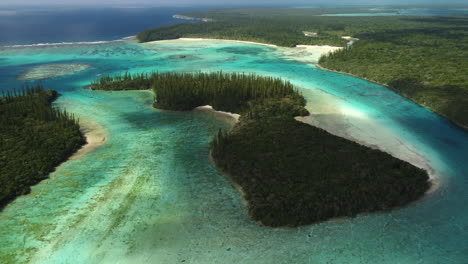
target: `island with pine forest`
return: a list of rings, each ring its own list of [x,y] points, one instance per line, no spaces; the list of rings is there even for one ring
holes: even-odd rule
[[[423,196],[430,186],[427,172],[388,154],[333,135],[321,129],[296,121],[293,117],[309,115],[308,111],[304,108],[306,101],[299,91],[290,83],[279,78],[266,77],[253,74],[225,73],[220,72],[208,73],[169,73],[162,73],[104,76],[95,81],[90,87],[95,90],[115,91],[136,90],[153,90],[155,95],[154,107],[165,110],[188,111],[200,106],[211,105],[215,110],[241,114],[240,119],[230,131],[220,130],[213,140],[211,146],[211,155],[216,166],[231,178],[235,185],[240,187],[247,202],[250,217],[266,226],[301,226],[326,220],[332,218],[390,209],[403,206]]]
[[[18,196],[29,193],[32,186],[47,178],[52,171],[61,163],[65,161],[82,146],[87,142],[81,132],[78,120],[72,115],[63,110],[56,109],[52,105],[52,101],[57,98],[58,94],[55,90],[45,90],[40,84],[31,87],[26,87],[19,91],[7,92],[0,98],[0,208],[13,200]]]

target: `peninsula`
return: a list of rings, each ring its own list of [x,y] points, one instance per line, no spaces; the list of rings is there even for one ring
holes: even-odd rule
[[[429,189],[428,174],[424,171],[381,151],[368,148],[330,134],[323,130],[296,121],[293,117],[308,115],[305,105],[305,99],[291,83],[274,78],[232,73],[162,73],[109,76],[102,77],[91,85],[92,90],[153,90],[156,95],[154,105],[158,109],[186,111],[194,109],[198,106],[211,105],[217,110],[241,114],[240,121],[228,132],[220,130],[211,145],[211,153],[216,166],[229,175],[233,182],[241,188],[248,203],[249,214],[254,219],[269,227],[305,225],[341,216],[354,216],[360,213],[377,211],[405,205],[421,197]]]
[[[81,133],[78,121],[74,116],[64,111],[58,110],[51,106],[52,101],[59,95],[53,90],[44,90],[42,86],[38,86],[24,88],[21,92],[6,93],[0,99],[0,199],[0,207],[5,205],[16,197],[29,192],[31,186],[47,178],[50,172],[74,153],[86,142],[84,137]]]

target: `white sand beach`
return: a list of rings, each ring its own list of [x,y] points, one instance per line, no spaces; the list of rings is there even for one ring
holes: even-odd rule
[[[221,117],[229,119],[226,121],[229,121],[233,123],[234,124],[238,122],[240,117],[240,115],[238,114],[228,112],[220,111],[215,110],[212,106],[208,105],[204,106],[200,106],[195,108],[194,110],[198,111],[202,111],[215,113],[215,114],[220,116]]]
[[[278,47],[279,52],[281,52],[281,56],[286,59],[298,61],[309,64],[317,64],[321,56],[325,55],[334,51],[343,49],[343,47],[339,47],[326,45],[321,46],[319,45],[298,45],[293,48],[282,47]]]
[[[105,143],[108,137],[108,136],[104,128],[98,124],[88,120],[84,120],[80,119],[80,129],[85,137],[87,143],[68,159],[70,160],[74,160],[78,159],[82,157],[88,153],[94,150]]]
[[[276,45],[250,41],[233,40],[225,39],[220,39],[202,38],[180,38],[176,40],[187,41],[223,41],[234,42],[250,44],[254,44],[267,46],[272,47],[279,47]]]
[[[343,49],[343,47],[339,47],[326,45],[298,45],[292,48],[290,47],[281,47],[276,45],[250,41],[233,40],[223,39],[201,38],[178,38],[180,39],[168,40],[161,40],[144,43],[146,44],[169,43],[191,42],[198,41],[213,41],[230,42],[234,42],[248,44],[260,45],[275,48],[281,57],[285,59],[298,61],[312,64],[316,64],[321,56],[337,50]]]

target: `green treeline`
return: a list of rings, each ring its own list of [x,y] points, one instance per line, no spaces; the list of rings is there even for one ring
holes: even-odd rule
[[[344,13],[363,13],[367,11],[354,9],[292,8],[236,8],[232,9],[215,9],[203,11],[185,12],[185,16],[213,18],[214,22],[182,24],[148,30],[138,34],[138,39],[143,42],[164,39],[172,39],[182,37],[199,37],[256,41],[290,47],[300,44],[346,46],[346,42],[340,36],[351,36],[361,39],[351,48],[321,59],[320,65],[329,69],[348,73],[387,85],[416,102],[426,106],[463,126],[468,127],[468,29],[468,15],[450,16],[414,17],[409,16],[369,17],[334,17],[320,16],[321,14]],[[305,37],[303,31],[318,33],[317,37]]]
[[[237,125],[229,134],[220,132],[213,143],[212,155],[218,167],[229,174],[235,183],[241,186],[249,203],[249,213],[252,218],[268,226],[299,226],[326,220],[335,217],[354,216],[360,213],[377,211],[405,205],[423,196],[429,187],[427,172],[383,152],[365,147],[351,141],[332,135],[325,131],[299,122],[291,118],[271,116],[260,121]]]
[[[299,44],[316,45],[324,45],[345,46],[347,41],[343,40],[340,36],[332,35],[324,31],[316,37],[306,37],[303,32],[312,29],[308,27],[292,26],[282,24],[288,22],[273,22],[268,20],[260,21],[256,21],[248,22],[249,21],[234,23],[217,21],[202,23],[179,24],[179,25],[157,28],[144,31],[138,34],[137,37],[140,42],[146,42],[160,40],[175,39],[183,37],[225,39],[251,41],[263,43],[268,43],[288,47],[294,47]]]
[[[468,16],[454,17],[409,18],[405,20],[419,23],[428,26],[412,29],[399,28],[384,30],[380,32],[362,33],[355,36],[363,39],[350,49],[342,50],[321,58],[319,64],[326,68],[351,74],[387,85],[414,101],[431,109],[443,115],[462,126],[468,128],[468,26]]]
[[[156,95],[155,100],[155,107],[168,110],[190,110],[198,106],[211,105],[217,110],[240,113],[251,116],[260,116],[258,106],[271,101],[286,100],[297,102],[299,107],[289,109],[292,116],[307,115],[307,111],[303,108],[305,101],[290,82],[284,81],[279,78],[264,77],[253,74],[224,73],[220,72],[208,73],[169,73],[138,74],[132,75],[127,73],[115,76],[103,76],[91,85],[91,89],[102,90],[142,90],[153,89]]]
[[[151,89],[151,84],[150,75],[145,73],[139,74],[130,74],[127,72],[123,74],[112,76],[102,76],[91,84],[90,88],[96,90],[146,90]]]
[[[18,92],[6,92],[0,99],[0,207],[5,205],[16,197],[29,192],[31,186],[46,178],[53,169],[83,145],[85,141],[79,129],[78,121],[70,114],[52,107],[51,102],[58,96],[54,90],[45,90],[38,84],[34,87],[28,87]]]
[[[242,187],[249,203],[249,212],[252,218],[268,226],[295,226],[304,225],[340,216],[353,216],[360,213],[389,209],[396,206],[402,206],[422,196],[429,187],[428,177],[426,172],[390,155],[332,135],[325,131],[296,121],[292,117],[309,114],[304,107],[305,100],[290,83],[274,78],[240,74],[228,74],[220,73],[168,73],[131,76],[127,74],[115,77],[104,77],[92,84],[94,89],[123,90],[146,88],[153,88],[156,94],[155,107],[173,110],[190,110],[197,106],[209,104],[218,110],[242,113],[241,119],[230,132],[220,131],[213,141],[211,147],[213,160],[219,168],[228,174],[234,182]]]
[[[318,45],[325,45],[346,46],[346,41],[340,38],[342,37],[335,32],[345,30],[346,24],[339,22],[333,22],[333,18],[321,17],[315,15],[318,13],[298,13],[293,15],[282,12],[289,9],[276,9],[279,11],[269,15],[268,9],[222,9],[210,10],[206,12],[189,12],[183,14],[195,17],[207,17],[214,20],[211,22],[178,24],[173,26],[161,27],[147,30],[142,32],[137,35],[137,39],[141,42],[169,39],[176,39],[182,37],[229,39],[252,41],[264,43],[276,44],[280,46],[293,47],[299,44]],[[304,35],[304,31],[312,31],[318,33],[317,37],[308,37]],[[297,9],[296,12],[303,9]]]

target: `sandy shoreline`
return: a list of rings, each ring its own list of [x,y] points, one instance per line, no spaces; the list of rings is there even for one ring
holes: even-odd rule
[[[251,41],[247,41],[231,39],[225,39],[203,38],[187,38],[181,37],[183,38],[164,40],[159,40],[142,43],[145,44],[161,43],[166,42],[175,42],[179,41],[183,42],[204,41],[216,41],[233,42],[259,45],[277,48],[285,48],[289,49],[300,48],[316,48],[337,49],[341,49],[344,47],[340,47],[325,45],[297,45],[294,47],[283,47],[273,44],[264,43]]]
[[[437,112],[433,110],[428,106],[422,103],[419,103],[414,100],[406,95],[402,93],[398,90],[391,87],[388,84],[379,82],[355,75],[354,74],[340,71],[336,71],[331,69],[329,69],[317,63],[316,66],[320,69],[326,71],[342,74],[346,75],[365,80],[369,82],[383,86],[395,92],[401,96],[413,102],[418,105],[422,106],[426,108],[434,113],[443,117],[456,126],[468,131],[468,126],[460,123],[458,123],[452,120],[448,117],[441,113]]]
[[[105,143],[108,137],[108,136],[104,128],[100,125],[94,122],[87,120],[80,119],[80,129],[86,140],[86,144],[84,145],[67,160],[74,160],[78,159],[82,157],[88,153],[94,150]]]
[[[418,153],[410,149],[411,147],[405,145],[406,150],[394,149],[387,149],[384,147],[379,147],[371,142],[366,142],[352,136],[352,134],[344,135],[336,131],[342,130],[338,124],[333,124],[334,120],[325,124],[320,124],[320,121],[314,120],[314,113],[310,116],[296,119],[297,120],[310,125],[324,129],[337,136],[348,139],[365,146],[383,151],[412,164],[427,171],[431,185],[430,189],[425,193],[427,195],[436,191],[441,184],[441,177],[437,175],[431,166],[429,166],[429,161]],[[314,45],[298,45],[294,48],[282,47],[275,45],[249,41],[203,38],[180,38],[175,40],[167,40],[148,42],[149,43],[174,42],[181,41],[181,42],[200,41],[222,41],[261,45],[276,48],[281,54],[283,58],[299,61],[307,63],[312,63],[321,69],[334,72],[336,71],[326,69],[318,64],[318,60],[322,55],[344,48],[342,47],[335,47],[326,45],[322,46]],[[196,110],[211,111],[234,120],[234,124],[238,121],[239,115],[215,110],[210,106],[202,106],[196,108]],[[358,41],[358,39],[348,36],[341,37],[352,42]],[[342,72],[336,72],[338,73],[350,75],[359,79],[360,77]],[[387,85],[371,81],[366,79],[368,81],[388,87]]]
[[[342,129],[339,125],[333,128],[336,131],[330,131],[330,126],[326,128],[318,123],[310,113],[308,116],[298,116],[294,119],[305,124],[323,129],[334,135],[350,140],[364,146],[384,152],[397,158],[405,161],[417,167],[425,170],[428,174],[430,186],[423,196],[403,206],[398,206],[391,209],[393,210],[406,207],[428,197],[440,188],[442,184],[441,178],[429,164],[429,161],[424,157],[418,153],[411,151],[412,156],[406,156],[406,158],[402,158],[401,155],[394,155],[393,151],[388,150],[358,139],[349,135],[347,136],[339,135],[336,133],[331,133]],[[218,167],[214,159],[210,150],[209,155],[209,159],[213,166],[223,173],[229,180],[240,196],[243,207],[246,211],[246,213],[249,217],[249,219],[264,227],[268,227],[261,222],[254,219],[249,210],[249,202],[246,198],[247,195],[242,186],[235,182],[229,173]],[[240,115],[227,112],[213,110],[212,106],[208,105],[195,108],[194,110],[211,112],[235,121],[231,124],[233,125],[238,122]],[[348,218],[351,216],[332,217],[322,222],[329,222]],[[363,212],[358,215],[362,215],[373,214],[368,212]],[[410,149],[410,146],[404,146],[409,149]],[[284,228],[289,228],[291,227],[285,226]]]
[[[296,45],[296,47],[281,47],[276,45],[250,41],[223,39],[201,38],[177,38],[179,39],[167,40],[162,40],[147,42],[143,44],[169,43],[203,41],[212,41],[233,42],[258,45],[270,47],[274,48],[281,53],[280,56],[284,58],[313,64],[318,63],[318,60],[321,56],[337,50],[343,49],[343,47],[339,47],[326,45]]]
[[[336,136],[350,140],[364,146],[385,152],[399,159],[407,162],[419,168],[423,169],[428,173],[430,186],[423,198],[437,190],[443,184],[441,178],[431,166],[429,160],[416,150],[417,148],[405,142],[393,131],[356,110],[343,106],[341,100],[337,99],[333,96],[323,91],[316,91],[311,90],[303,92],[308,102],[306,108],[311,112],[309,116],[294,118],[298,121],[316,127],[323,129]]]
[[[213,109],[213,107],[209,105],[205,105],[207,106],[200,106],[193,109],[194,110],[199,111],[210,112],[215,114],[218,115],[223,118],[227,118],[229,120],[225,120],[233,124],[239,122],[240,115],[239,114],[221,111],[216,111],[218,110]]]
[[[186,41],[218,41],[235,42],[249,44],[253,44],[266,46],[278,48],[278,46],[273,44],[269,44],[257,42],[249,41],[236,40],[224,39],[203,38],[202,38],[180,38],[175,40]]]
[[[423,156],[418,153],[410,150],[411,154],[403,153],[398,153],[397,150],[386,149],[359,139],[353,137],[349,135],[348,136],[338,135],[334,132],[339,131],[340,127],[335,127],[335,128],[318,125],[316,120],[313,120],[313,117],[310,115],[305,117],[296,117],[295,119],[300,122],[316,127],[324,129],[330,133],[357,143],[364,146],[384,152],[394,157],[407,162],[414,166],[422,169],[426,171],[428,175],[429,179],[430,186],[425,195],[420,198],[421,199],[432,193],[434,193],[442,184],[441,178],[429,164],[429,161]],[[403,144],[406,148],[410,149],[410,147]]]
[[[343,49],[343,47],[339,47],[326,45],[298,45],[294,48],[282,47],[278,47],[277,50],[281,53],[280,56],[285,59],[290,60],[302,62],[308,64],[312,64],[316,65],[319,61],[320,57],[326,55],[335,51]]]

